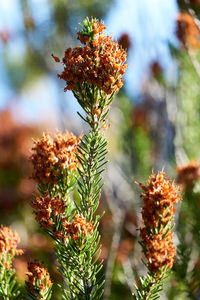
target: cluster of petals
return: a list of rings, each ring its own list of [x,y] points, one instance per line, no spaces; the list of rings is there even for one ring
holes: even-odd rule
[[[94,229],[94,225],[90,222],[86,222],[86,221],[83,217],[78,214],[76,214],[73,222],[69,223],[67,222],[67,218],[64,218],[63,221],[63,227],[65,231],[66,234],[70,235],[71,238],[76,241],[79,240],[80,236],[84,236],[84,237],[88,234],[92,234],[92,233]]]
[[[188,164],[180,166],[177,166],[177,181],[185,187],[193,187],[195,183],[200,177],[200,167],[197,160],[193,159],[195,160],[191,160]]]
[[[142,243],[146,250],[144,251],[147,259],[148,259],[148,266],[149,270],[158,273],[161,271],[162,265],[170,268],[172,267],[175,255],[175,250],[173,246],[172,237],[171,231],[167,232],[168,228],[170,228],[172,219],[173,219],[175,211],[175,204],[182,198],[179,194],[180,189],[171,179],[167,179],[164,172],[162,171],[157,174],[157,175],[152,172],[152,174],[149,179],[146,186],[139,184],[143,190],[143,192],[141,196],[143,200],[142,216],[144,225],[140,230],[141,237]]]
[[[177,36],[181,43],[184,48],[188,48],[197,49],[200,47],[199,37],[200,33],[200,31],[194,19],[189,13],[185,12],[183,13],[179,13],[178,17],[177,18],[177,25],[176,32]]]
[[[69,48],[65,50],[65,55],[62,61],[64,65],[64,71],[58,76],[66,82],[66,86],[65,90],[72,90],[81,95],[81,91],[84,91],[86,84],[90,86],[97,86],[107,95],[118,92],[118,91],[123,85],[122,75],[123,77],[127,66],[125,63],[127,54],[118,43],[113,41],[112,37],[102,34],[105,27],[102,23],[98,23],[95,19],[92,24],[93,30],[93,37],[92,41],[88,36],[83,35],[80,31],[78,34],[78,39],[85,45],[82,47],[76,47],[73,49]]]
[[[4,266],[9,269],[11,265],[12,261],[11,261],[14,256],[23,254],[23,250],[19,249],[17,249],[17,246],[20,241],[20,238],[17,232],[13,232],[10,227],[5,227],[2,225],[1,224],[0,233],[0,263],[3,262]]]
[[[124,33],[120,36],[119,41],[119,43],[122,47],[123,49],[128,51],[131,45],[130,37],[128,33]]]
[[[43,197],[37,197],[32,203],[32,207],[34,208],[34,212],[36,217],[36,219],[43,228],[50,228],[54,225],[55,221],[55,217],[57,216],[65,213],[65,204],[63,200],[58,197],[60,196],[53,197],[51,198],[48,193]]]
[[[77,165],[78,161],[76,156],[77,146],[80,142],[80,137],[77,137],[71,133],[67,132],[64,135],[59,132],[53,138],[48,134],[44,134],[42,138],[34,142],[34,146],[32,149],[32,153],[31,160],[34,168],[33,173],[33,178],[38,182],[48,183],[52,183],[52,184],[56,183],[57,177],[61,172],[67,169],[71,170],[72,168],[75,172]]]
[[[27,283],[31,292],[36,296],[39,298],[37,299],[43,299],[45,300],[48,294],[47,294],[49,289],[52,285],[53,283],[51,279],[47,269],[41,264],[39,262],[35,261],[36,262],[30,262],[28,265],[28,272],[26,273],[28,277]]]
[[[145,255],[147,259],[147,266],[150,272],[159,274],[159,273],[162,269],[163,268],[172,268],[174,261],[176,253],[176,250],[172,242],[172,234],[171,230],[170,232],[166,234],[165,238],[163,238],[163,232],[156,234],[154,234],[153,238],[151,238],[146,228],[142,228],[141,230],[140,228],[140,234],[142,241],[143,246],[146,248]]]
[[[174,214],[175,210],[175,204],[182,198],[179,194],[180,189],[171,179],[167,179],[164,172],[162,171],[157,174],[157,175],[152,172],[152,174],[149,179],[146,186],[139,184],[144,191],[141,196],[143,200],[142,217],[145,225],[149,228],[158,227],[160,221],[163,226],[168,223],[167,222],[171,220]]]
[[[99,23],[95,18],[92,22],[92,32],[95,37],[95,39],[99,39],[97,38],[104,33],[102,32],[107,28],[105,27],[103,22]],[[77,32],[78,38],[82,44],[84,44],[89,43],[91,38],[87,35],[85,35],[81,32]]]

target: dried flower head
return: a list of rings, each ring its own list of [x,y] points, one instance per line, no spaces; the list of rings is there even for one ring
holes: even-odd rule
[[[177,36],[181,43],[184,48],[188,48],[197,49],[200,47],[199,37],[200,31],[192,16],[188,13],[179,13],[177,20],[177,25],[176,32]]]
[[[53,138],[48,134],[44,134],[42,138],[34,142],[35,144],[32,149],[32,153],[31,160],[33,164],[34,170],[33,174],[33,178],[38,182],[55,184],[57,181],[57,176],[66,170],[72,170],[76,171],[77,166],[78,162],[76,156],[77,146],[80,142],[80,137],[76,138],[76,136],[71,133],[67,132],[64,135],[59,132]]]
[[[165,173],[162,171],[157,174],[157,175],[152,172],[152,174],[149,179],[146,186],[140,183],[139,184],[144,192],[141,196],[143,200],[142,217],[145,225],[149,228],[157,227],[161,221],[162,226],[166,224],[173,218],[175,210],[175,204],[182,198],[179,194],[180,188],[173,182],[169,179],[166,178]]]
[[[144,253],[147,259],[147,266],[150,272],[155,273],[159,275],[163,267],[164,268],[172,268],[174,261],[176,253],[176,249],[173,245],[172,238],[172,232],[167,233],[165,237],[163,232],[161,232],[153,235],[153,237],[150,236],[149,233],[146,228],[142,228],[141,230],[140,228],[140,234],[142,242],[142,244],[144,248]]]
[[[47,269],[41,264],[39,262],[35,261],[36,262],[30,262],[28,265],[28,270],[27,275],[28,277],[27,284],[31,293],[39,299],[44,299],[42,300],[48,299],[52,286],[53,283],[51,279]]]
[[[177,166],[177,181],[185,187],[193,187],[195,183],[200,177],[200,167],[197,160],[193,159],[195,160],[191,160],[188,164],[180,166]]]
[[[13,258],[17,255],[21,255],[23,254],[23,250],[19,249],[17,249],[17,246],[20,241],[20,238],[17,232],[12,232],[11,228],[9,227],[5,227],[2,225],[1,224],[0,233],[0,264],[4,264],[4,265],[8,270],[11,266]]]
[[[34,208],[34,212],[36,217],[36,219],[43,228],[52,228],[52,227],[56,222],[56,217],[61,215],[65,213],[65,203],[61,198],[60,200],[59,196],[51,198],[48,193],[47,193],[45,197],[39,197],[35,199],[32,203],[32,207]]]
[[[73,222],[69,223],[67,222],[67,218],[64,218],[63,221],[63,225],[65,232],[71,236],[71,238],[75,240],[75,241],[79,240],[80,236],[84,236],[84,238],[87,234],[91,234],[93,232],[94,228],[93,224],[90,222],[86,222],[86,220],[78,214],[76,216],[75,214],[75,219]]]
[[[65,90],[72,90],[83,106],[85,103],[85,98],[91,98],[91,95],[96,87],[96,97],[95,101],[98,102],[100,97],[108,99],[112,95],[118,92],[123,85],[122,77],[124,74],[127,66],[125,63],[127,54],[118,43],[113,41],[112,37],[108,36],[105,36],[103,32],[105,28],[104,24],[98,22],[95,18],[90,21],[87,17],[82,27],[82,30],[78,32],[78,39],[85,45],[82,47],[76,47],[73,49],[69,48],[65,50],[65,55],[62,61],[64,65],[64,71],[58,76],[66,82],[66,86]]]
[[[142,216],[144,225],[140,230],[143,248],[144,253],[148,261],[147,265],[150,271],[159,274],[161,271],[162,267],[172,268],[175,255],[175,249],[172,242],[171,223],[173,219],[175,211],[175,204],[182,198],[179,194],[180,189],[176,185],[171,179],[167,179],[164,172],[162,171],[155,175],[152,171],[152,174],[149,179],[146,186],[139,184],[144,191],[141,196],[143,200]]]

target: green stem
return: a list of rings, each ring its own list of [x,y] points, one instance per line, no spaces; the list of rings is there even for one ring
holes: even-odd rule
[[[90,219],[90,213],[89,204],[91,200],[92,194],[93,196],[91,185],[91,171],[93,170],[94,160],[94,152],[96,143],[98,139],[98,136],[99,132],[97,129],[96,123],[95,122],[92,128],[93,139],[91,143],[91,146],[88,160],[87,173],[86,179],[88,195],[87,194],[87,199],[85,204],[86,208],[86,211],[88,219]]]
[[[146,295],[145,294],[144,300],[146,300],[150,299],[152,290],[156,283],[156,281],[154,281],[150,283],[149,286],[149,290]]]

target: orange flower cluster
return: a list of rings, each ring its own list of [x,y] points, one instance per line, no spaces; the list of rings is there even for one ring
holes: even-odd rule
[[[78,214],[75,216],[75,220],[71,223],[68,223],[66,218],[63,219],[63,226],[65,230],[65,232],[71,236],[71,238],[75,240],[76,241],[80,238],[81,234],[84,236],[85,236],[89,233],[90,234],[93,232],[94,228],[94,227],[91,222],[86,222],[86,220]]]
[[[200,31],[192,16],[188,13],[179,13],[177,20],[177,27],[176,32],[177,36],[181,43],[184,48],[188,48],[197,49],[200,47],[199,37],[200,33]]]
[[[153,238],[150,237],[148,232],[146,228],[142,228],[140,231],[140,235],[142,240],[143,245],[146,249],[145,255],[148,261],[147,266],[150,272],[154,273],[159,274],[162,268],[163,267],[172,268],[174,261],[176,253],[176,250],[172,242],[172,234],[170,231],[163,239],[163,232],[162,232],[158,234],[154,234]]]
[[[35,216],[36,214],[36,219],[43,228],[50,228],[54,225],[55,221],[55,217],[57,216],[65,213],[65,204],[63,200],[59,199],[59,196],[52,198],[50,197],[48,193],[47,193],[45,197],[39,197],[35,199],[32,203],[32,207],[34,208]]]
[[[64,71],[58,76],[66,82],[66,86],[65,90],[72,90],[76,92],[81,100],[82,98],[82,94],[85,89],[85,83],[90,86],[97,86],[108,95],[115,93],[123,86],[122,76],[124,75],[127,66],[125,63],[127,54],[119,45],[119,44],[113,41],[112,37],[103,35],[105,27],[103,23],[98,23],[97,20],[92,20],[92,31],[87,35],[82,32],[78,32],[78,39],[85,45],[82,47],[76,47],[72,50],[71,48],[66,49],[64,57],[62,61],[64,65]]]
[[[36,298],[38,299],[43,299],[43,300],[47,299],[49,290],[52,286],[53,283],[48,272],[48,271],[43,265],[36,261],[37,262],[30,262],[28,265],[28,272],[26,273],[28,277],[28,279],[27,283],[32,294],[33,294],[38,297]]]
[[[141,196],[143,200],[142,216],[145,225],[149,228],[158,227],[160,220],[163,226],[172,219],[175,211],[175,204],[182,198],[178,194],[180,190],[176,185],[176,184],[169,179],[166,178],[165,173],[162,171],[157,174],[157,175],[152,172],[152,174],[150,177],[146,186],[140,183],[140,185],[144,192]],[[161,221],[160,216],[162,216]]]
[[[2,225],[1,224],[0,233],[0,263],[3,263],[6,268],[8,269],[10,268],[12,263],[12,259],[17,255],[21,255],[23,254],[23,250],[19,249],[17,249],[17,246],[20,241],[20,238],[17,232],[12,232],[11,228],[9,227],[5,227]]]
[[[151,272],[159,273],[164,266],[170,268],[172,267],[175,255],[176,252],[172,242],[172,234],[170,230],[167,234],[167,229],[171,226],[171,222],[174,216],[175,210],[175,204],[182,198],[179,194],[180,189],[171,180],[166,178],[165,173],[162,171],[155,175],[153,172],[150,177],[146,186],[139,184],[144,192],[141,196],[143,200],[142,216],[144,224],[144,228],[140,228],[140,232],[143,246],[144,246],[145,250],[144,252],[148,260],[148,267]]]
[[[182,166],[177,166],[177,181],[185,187],[187,186],[189,187],[193,187],[195,183],[200,177],[200,167],[197,160],[194,159],[187,164]]]
[[[92,21],[92,26],[91,30],[90,28],[87,28],[87,32],[88,30],[91,31],[86,33],[88,34],[85,34],[79,31],[77,34],[78,36],[78,38],[82,44],[86,44],[88,43],[95,38],[96,39],[101,35],[106,28],[103,23],[104,22],[100,23],[95,19],[93,20]],[[86,26],[88,25],[90,26],[90,22],[87,18],[85,24]],[[88,23],[87,25],[86,24],[87,23]]]
[[[64,135],[58,132],[53,139],[49,134],[45,134],[40,140],[36,141],[34,147],[32,148],[33,152],[31,159],[34,168],[33,177],[37,182],[49,183],[53,184],[57,182],[57,177],[63,170],[67,169],[76,171],[76,166],[77,168],[78,161],[76,156],[77,146],[80,142],[80,137],[76,138],[76,136],[71,133],[67,132]]]

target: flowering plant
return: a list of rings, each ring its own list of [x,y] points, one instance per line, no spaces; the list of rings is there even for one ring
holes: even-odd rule
[[[66,82],[65,90],[71,90],[85,112],[87,116],[79,115],[90,127],[88,135],[77,138],[72,134],[67,133],[63,135],[59,133],[53,138],[45,134],[42,139],[35,142],[31,159],[34,167],[33,178],[38,182],[38,186],[41,196],[35,199],[32,204],[37,219],[46,232],[54,239],[57,256],[60,265],[59,269],[67,285],[64,289],[64,299],[100,299],[103,292],[103,285],[104,281],[100,275],[103,262],[98,260],[100,253],[100,239],[98,228],[100,216],[96,214],[103,184],[101,175],[104,170],[107,143],[104,134],[106,126],[106,117],[114,96],[123,85],[122,77],[126,68],[126,53],[111,37],[104,35],[105,25],[95,20],[86,18],[82,26],[82,30],[78,32],[78,38],[84,47],[67,48],[63,60],[64,71],[58,76]],[[72,201],[70,193],[77,181],[80,202]],[[61,60],[53,55],[56,62]]]
[[[87,134],[77,137],[72,133],[67,132],[63,133],[59,132],[53,136],[49,134],[44,134],[41,139],[34,142],[31,158],[33,169],[32,177],[37,183],[39,195],[33,199],[32,206],[36,219],[42,228],[53,240],[59,269],[63,280],[62,289],[63,299],[70,300],[97,300],[102,298],[104,281],[102,271],[103,263],[100,258],[101,248],[98,226],[102,215],[97,214],[103,185],[102,176],[106,162],[107,144],[105,133],[107,126],[106,118],[115,95],[123,85],[123,76],[127,67],[126,60],[126,51],[116,42],[111,37],[104,34],[105,26],[97,20],[86,18],[77,36],[83,46],[66,49],[62,62],[64,69],[58,77],[66,82],[65,91],[71,90],[84,112],[84,115],[77,113],[87,123],[89,130]],[[172,233],[175,205],[180,199],[178,186],[166,178],[165,173],[162,171],[156,175],[153,172],[146,186],[139,184],[143,190],[142,198],[144,202],[142,212],[143,226],[140,227],[141,245],[148,271],[148,275],[140,278],[133,299],[157,299],[159,292],[162,288],[162,280],[167,275],[167,271],[172,268],[176,252],[172,242]],[[8,228],[2,227],[0,231],[0,294],[3,299],[22,297],[14,277],[15,272],[12,268],[12,261],[16,255],[22,254],[22,250],[16,250],[19,237]],[[28,299],[38,299],[49,300],[52,295],[53,282],[48,271],[43,264],[37,261],[28,263],[28,268],[26,286]],[[72,193],[77,187],[78,199],[74,199]],[[60,62],[59,58],[52,54],[55,61]]]

